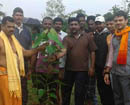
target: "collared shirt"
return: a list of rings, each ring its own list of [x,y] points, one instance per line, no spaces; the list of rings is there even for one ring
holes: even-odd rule
[[[19,35],[23,30],[23,24],[22,24],[19,26],[15,24],[15,29],[16,27],[19,31]]]
[[[66,33],[61,30],[58,35],[60,35],[58,36],[62,39],[61,40],[65,39],[63,38],[68,34]]]
[[[59,59],[60,65],[59,63],[59,68],[64,68],[65,64],[65,62],[66,56],[63,57]],[[60,41],[62,42],[65,36],[67,36],[67,33],[66,33],[61,30],[58,35]]]
[[[32,45],[32,41],[31,34],[28,28],[27,27],[26,28],[23,24],[19,27],[16,26],[14,32],[14,34],[16,38],[22,46],[23,48],[27,50],[31,49]],[[27,72],[28,65],[27,61],[28,62],[27,60],[23,61],[25,62],[25,71]]]
[[[117,58],[120,46],[120,43],[121,39],[117,39],[117,37],[115,36],[113,36],[112,41],[110,46],[110,50],[108,56],[108,60],[106,64],[106,66],[111,67],[112,67],[111,73],[122,76],[130,76],[130,31],[129,33],[128,42],[128,46],[127,59],[127,63],[128,64],[124,65],[117,64]]]
[[[20,27],[17,27],[17,24],[15,28],[14,34],[16,38],[20,43],[23,47],[23,48],[27,49],[27,50],[31,48],[32,44],[32,41],[31,34],[28,28],[22,24]]]
[[[93,39],[89,34],[85,33],[83,34],[77,39],[74,37],[69,35],[64,38],[63,43],[64,45],[67,49],[66,62],[65,66],[65,70],[70,71],[87,71],[88,69],[89,56],[90,52],[92,52],[96,50],[96,46]]]

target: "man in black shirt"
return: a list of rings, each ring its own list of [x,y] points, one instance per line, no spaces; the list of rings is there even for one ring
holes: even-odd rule
[[[97,16],[95,20],[96,26],[96,32],[94,36],[95,42],[98,48],[96,51],[95,69],[97,80],[97,85],[99,93],[101,100],[102,105],[114,105],[113,93],[112,90],[111,86],[106,85],[104,81],[104,79],[103,72],[106,61],[108,50],[107,39],[107,35],[108,37],[109,33],[107,29],[106,27],[105,29],[105,21],[104,17],[100,16],[98,16],[98,18]]]

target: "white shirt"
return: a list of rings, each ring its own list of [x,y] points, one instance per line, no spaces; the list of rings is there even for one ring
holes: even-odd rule
[[[59,68],[64,68],[65,64],[65,62],[66,56],[63,56],[63,57],[59,59],[60,65],[59,63]],[[60,34],[58,34],[62,41],[63,41],[64,37],[67,36],[67,33],[66,33],[61,30],[59,33]]]
[[[15,24],[15,26],[19,31],[19,35],[23,30],[23,24],[22,24],[19,26]]]

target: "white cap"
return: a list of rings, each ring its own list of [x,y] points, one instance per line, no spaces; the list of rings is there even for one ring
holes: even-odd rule
[[[102,16],[97,16],[95,20],[95,22],[105,22],[105,18]]]

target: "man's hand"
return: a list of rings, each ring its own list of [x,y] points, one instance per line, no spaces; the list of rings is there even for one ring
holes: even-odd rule
[[[38,50],[41,51],[45,49],[47,45],[48,47],[49,43],[50,42],[47,42],[38,47]]]
[[[104,74],[104,81],[107,85],[111,85],[110,84],[109,74]]]
[[[59,77],[59,80],[63,80],[64,76],[64,69],[60,69],[58,77]]]
[[[56,55],[51,55],[53,56],[48,56],[48,57],[47,60],[48,58],[48,63],[50,63],[56,61],[57,59]]]
[[[94,76],[95,71],[94,70],[94,69],[90,67],[89,72],[88,70],[88,74],[90,77]]]
[[[103,72],[104,78],[104,82],[108,85],[110,85],[110,80],[109,76],[110,72],[110,67],[106,67],[104,70],[104,74]]]

